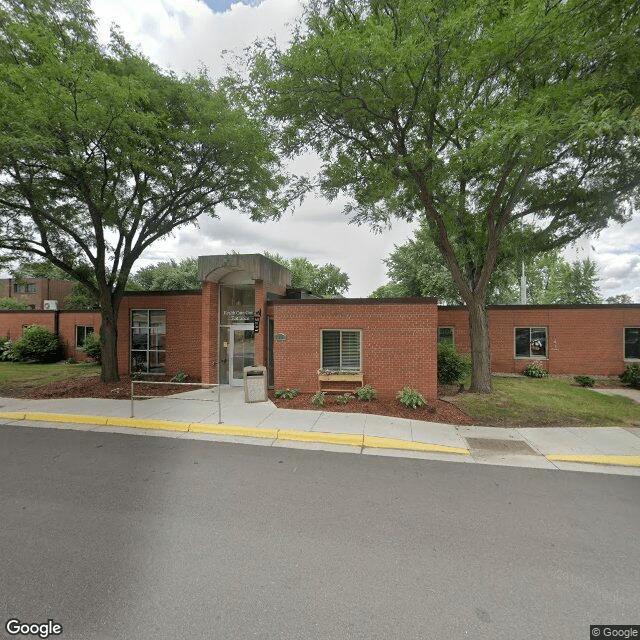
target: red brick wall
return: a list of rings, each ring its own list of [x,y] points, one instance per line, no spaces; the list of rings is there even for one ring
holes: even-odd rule
[[[219,284],[212,282],[206,281],[202,283],[201,310],[201,379],[203,383],[212,384],[217,382],[218,340]]]
[[[43,326],[52,331],[55,331],[55,312],[51,311],[0,311],[0,336],[9,338],[12,340],[18,340],[22,335],[23,326],[31,325],[35,324]]]
[[[617,375],[625,369],[623,337],[625,327],[640,327],[640,305],[585,305],[580,307],[554,306],[537,307],[533,306],[493,307],[489,308],[489,321],[493,371],[521,373],[531,359],[515,358],[515,327],[547,327],[547,358],[540,361],[551,374]],[[454,326],[455,343],[461,353],[470,352],[470,337],[467,311],[462,308],[440,307],[438,313],[438,326]]]
[[[271,303],[274,319],[274,333],[284,333],[287,340],[274,343],[274,364],[275,388],[298,388],[305,392],[315,392],[318,388],[317,370],[321,367],[321,329],[350,329],[362,331],[362,366],[365,384],[371,384],[381,397],[395,396],[405,385],[416,388],[427,398],[437,398],[437,353],[436,349],[437,309],[434,301],[425,299],[355,299],[351,300],[309,300],[275,301]]]
[[[66,358],[71,357],[79,361],[86,361],[90,360],[87,356],[76,348],[76,326],[81,325],[87,327],[92,326],[94,334],[99,334],[101,322],[101,316],[99,312],[91,311],[61,311],[59,314],[59,338],[63,346]]]
[[[78,351],[75,345],[76,325],[93,326],[95,334],[99,332],[100,326],[100,313],[93,311],[59,311],[58,316],[58,336],[63,348],[65,358],[72,357],[78,360],[89,360],[82,352]],[[0,336],[10,338],[14,340],[19,339],[22,335],[23,326],[37,324],[45,327],[51,331],[55,331],[55,320],[56,312],[52,311],[0,311]]]
[[[74,285],[74,281],[40,278],[25,278],[20,280],[17,284],[36,284],[36,293],[20,293],[13,290],[16,281],[14,278],[0,279],[0,297],[4,298],[9,297],[34,307],[34,309],[39,310],[43,309],[43,300],[57,300],[60,309],[64,303],[64,299],[72,293]]]
[[[120,306],[117,323],[118,333],[118,360],[119,372],[123,374],[130,373],[130,311],[136,309],[157,309],[166,311],[166,358],[165,373],[172,376],[179,371],[184,371],[194,380],[200,380],[202,373],[202,346],[203,342],[202,327],[202,294],[195,292],[167,292],[135,293],[125,294]]]

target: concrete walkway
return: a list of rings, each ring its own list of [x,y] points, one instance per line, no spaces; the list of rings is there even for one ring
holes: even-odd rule
[[[463,426],[362,414],[279,409],[271,401],[245,404],[243,388],[225,388],[221,394],[221,422],[218,421],[217,390],[201,390],[135,402],[135,418],[131,418],[131,401],[87,398],[46,400],[27,400],[19,398],[0,398],[0,425],[21,425],[37,427],[71,428],[248,443],[270,446],[296,447],[357,453],[444,460],[457,462],[640,475],[640,427],[622,428],[603,427],[527,428],[498,428],[479,426]]]

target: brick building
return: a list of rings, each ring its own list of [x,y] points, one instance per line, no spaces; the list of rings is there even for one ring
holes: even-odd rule
[[[289,270],[261,255],[235,255],[200,257],[201,291],[128,292],[124,297],[117,317],[119,370],[126,374],[136,367],[152,373],[173,375],[180,370],[201,381],[241,386],[245,365],[266,365],[270,386],[315,391],[324,383],[329,388],[350,384],[323,382],[320,370],[356,372],[382,396],[395,395],[404,385],[416,388],[428,399],[437,395],[437,341],[451,340],[463,354],[470,350],[469,317],[465,307],[438,307],[434,299],[412,298],[388,299],[320,299],[290,287]],[[640,305],[588,305],[580,306],[504,306],[488,308],[493,372],[521,372],[529,361],[538,361],[553,374],[618,375],[631,362],[640,362]],[[0,311],[0,336],[20,337],[24,325],[42,324],[60,335],[67,357],[83,358],[78,350],[87,333],[100,331],[100,315],[97,311]]]
[[[43,278],[5,278],[0,280],[0,298],[11,298],[24,303],[30,308],[36,310],[41,310],[45,308],[44,300],[51,300],[56,301],[59,308],[63,307],[65,298],[72,294],[74,285],[74,281]]]

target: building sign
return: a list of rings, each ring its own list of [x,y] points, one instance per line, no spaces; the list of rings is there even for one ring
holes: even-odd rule
[[[254,328],[254,333],[259,333],[259,326],[260,322],[261,310],[259,310],[254,314],[253,318]]]

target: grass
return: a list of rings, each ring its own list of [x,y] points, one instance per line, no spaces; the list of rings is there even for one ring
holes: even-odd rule
[[[70,365],[65,362],[50,364],[28,364],[22,363],[0,362],[0,389],[10,389],[14,390],[35,387],[53,382],[100,374],[100,365],[93,363],[81,363]]]
[[[493,377],[493,394],[461,394],[456,397],[456,404],[474,419],[482,423],[498,426],[586,426],[640,426],[640,405],[625,397],[604,395],[579,386],[571,379],[549,377],[542,379],[535,379],[523,377],[505,378]],[[604,382],[598,379],[597,385]]]

